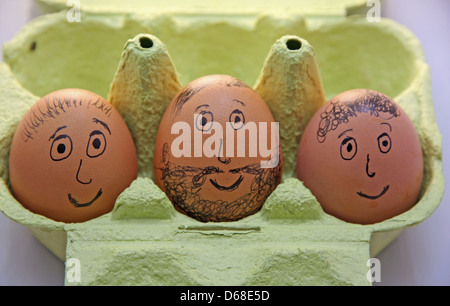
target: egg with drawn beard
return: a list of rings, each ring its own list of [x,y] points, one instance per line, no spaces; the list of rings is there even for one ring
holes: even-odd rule
[[[184,87],[169,104],[160,123],[155,146],[154,161],[155,182],[168,196],[176,210],[201,222],[222,222],[235,221],[251,215],[259,211],[267,198],[281,181],[282,163],[282,155],[278,132],[278,127],[268,107],[259,95],[251,88],[236,78],[225,75],[208,75],[195,80]]]
[[[32,212],[57,221],[69,223],[82,222],[98,217],[111,211],[118,196],[137,176],[137,156],[133,140],[126,124],[119,113],[110,103],[100,96],[90,91],[79,89],[64,89],[50,93],[35,103],[25,115],[19,124],[14,135],[10,151],[9,166],[9,175],[12,191],[16,199],[26,208]]]

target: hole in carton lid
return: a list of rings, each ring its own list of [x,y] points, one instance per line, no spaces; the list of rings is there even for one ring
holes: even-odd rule
[[[300,49],[302,45],[300,41],[297,39],[289,39],[286,43],[286,47],[290,50],[298,50]]]
[[[140,44],[142,48],[151,48],[153,45],[153,41],[148,37],[141,37],[139,40]]]
[[[32,51],[36,50],[37,44],[36,40],[35,42],[34,40],[30,45],[30,51]]]

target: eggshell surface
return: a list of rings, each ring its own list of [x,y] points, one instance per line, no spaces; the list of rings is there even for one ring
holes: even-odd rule
[[[255,213],[260,210],[266,199],[281,181],[282,157],[277,125],[268,107],[259,95],[250,87],[233,77],[225,75],[209,75],[195,80],[184,87],[170,103],[161,121],[155,145],[154,169],[156,183],[167,195],[178,211],[202,222],[218,222],[235,221]]]
[[[117,197],[137,177],[137,157],[133,140],[126,124],[115,108],[107,101],[97,94],[82,89],[63,89],[51,93],[39,100],[26,114],[18,126],[11,145],[9,164],[9,172],[12,191],[17,200],[26,208],[33,212],[54,220],[68,223],[83,222],[100,216],[111,211]]]
[[[362,89],[355,89],[341,93],[330,100],[316,113],[308,124],[301,139],[297,157],[297,175],[311,191],[323,207],[324,211],[338,218],[351,223],[368,224],[380,222],[398,215],[410,209],[417,201],[421,189],[423,173],[423,156],[419,137],[411,120],[398,104],[383,94],[372,90]]]

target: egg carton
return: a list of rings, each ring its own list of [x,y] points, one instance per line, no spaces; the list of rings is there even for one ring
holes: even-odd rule
[[[272,4],[268,1],[253,1],[243,7],[237,0],[220,5],[202,1],[158,1],[107,1],[83,2],[78,21],[76,7],[67,7],[66,1],[39,1],[50,12],[29,22],[3,49],[4,60],[0,65],[0,209],[10,219],[27,227],[37,239],[66,264],[66,285],[370,285],[371,259],[396,238],[403,229],[416,225],[430,216],[439,205],[444,191],[441,138],[434,115],[429,70],[420,43],[409,30],[390,20],[382,19],[378,22],[369,22],[364,14],[349,15],[363,8],[365,1],[283,1]],[[167,197],[154,183],[153,152],[159,121],[167,105],[183,85],[201,76],[218,73],[231,75],[251,85],[264,98],[280,127],[284,164],[282,182],[269,197],[258,213],[235,222],[202,223],[177,212]],[[8,172],[9,149],[16,127],[28,109],[42,96],[61,88],[80,88],[90,90],[110,100],[122,114],[135,140],[139,165],[139,177],[118,197],[113,211],[95,219],[80,223],[61,223],[30,212],[14,199],[9,185]],[[418,203],[406,212],[382,222],[366,225],[348,223],[325,213],[316,199],[295,175],[295,160],[300,136],[310,116],[328,99],[350,88],[369,88],[382,92],[395,100],[411,118],[419,135],[424,155],[424,179]]]

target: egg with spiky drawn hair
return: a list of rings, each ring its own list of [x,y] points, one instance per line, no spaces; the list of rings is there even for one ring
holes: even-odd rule
[[[133,140],[126,124],[116,109],[102,97],[89,91],[78,89],[64,89],[48,94],[33,105],[20,122],[14,135],[10,151],[9,168],[9,175],[12,191],[16,199],[26,208],[32,212],[54,220],[68,223],[85,221],[98,217],[111,211],[118,196],[137,176],[137,156]]]
[[[281,147],[279,142],[278,127],[268,107],[260,96],[251,88],[236,78],[225,75],[208,75],[195,80],[184,87],[170,103],[161,121],[155,145],[154,168],[156,183],[167,195],[178,211],[202,222],[218,222],[235,221],[251,215],[259,211],[267,198],[280,182],[282,165]]]

